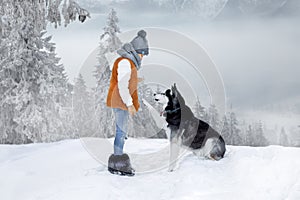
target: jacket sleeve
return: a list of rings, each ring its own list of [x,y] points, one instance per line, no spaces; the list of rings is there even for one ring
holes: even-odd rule
[[[132,97],[131,96],[129,90],[129,82],[131,74],[131,66],[130,62],[126,59],[124,59],[120,61],[118,65],[118,71],[117,69],[118,75],[118,86],[120,95],[122,100],[126,105],[128,107],[132,105],[133,105]]]

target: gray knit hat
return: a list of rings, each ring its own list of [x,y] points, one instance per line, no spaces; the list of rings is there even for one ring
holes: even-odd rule
[[[130,42],[135,50],[138,54],[148,55],[149,53],[148,40],[147,42],[146,35],[147,35],[146,31],[142,30],[140,30],[137,34],[137,36]]]

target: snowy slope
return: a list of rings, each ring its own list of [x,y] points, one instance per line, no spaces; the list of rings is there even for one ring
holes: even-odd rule
[[[87,199],[91,200],[116,199],[144,199],[199,199],[204,200],[245,199],[280,200],[284,199],[293,200],[300,199],[300,149],[275,146],[261,148],[239,147],[227,146],[228,151],[225,158],[218,162],[198,159],[189,153],[182,158],[178,169],[171,173],[165,169],[151,173],[140,173],[133,177],[122,177],[109,174],[104,166],[95,161],[82,145],[81,140],[67,140],[49,144],[11,145],[0,145],[0,192],[2,200],[69,200]],[[133,152],[154,151],[168,144],[166,140],[133,139],[129,138],[126,144],[126,152]],[[96,143],[101,144],[101,139],[93,139]]]

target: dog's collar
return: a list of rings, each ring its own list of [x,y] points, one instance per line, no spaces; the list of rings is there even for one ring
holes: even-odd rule
[[[181,109],[180,107],[173,110],[166,110],[165,112],[170,114],[175,112]]]

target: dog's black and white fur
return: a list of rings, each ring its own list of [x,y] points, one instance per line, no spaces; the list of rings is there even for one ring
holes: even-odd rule
[[[154,95],[156,101],[164,104],[164,109],[161,113],[165,118],[171,131],[170,136],[171,143],[170,147],[170,160],[169,171],[173,171],[176,165],[176,161],[179,155],[180,147],[184,147],[192,151],[196,156],[201,157],[205,157],[214,160],[219,160],[223,158],[226,150],[225,142],[221,135],[208,124],[205,122],[195,117],[190,108],[186,105],[184,100],[174,84],[171,89],[166,90],[166,92]]]

